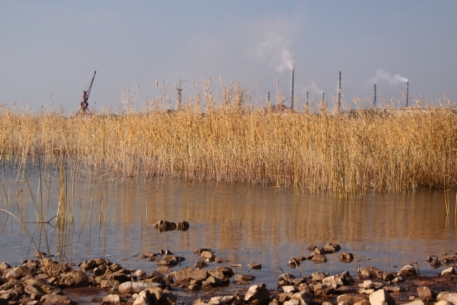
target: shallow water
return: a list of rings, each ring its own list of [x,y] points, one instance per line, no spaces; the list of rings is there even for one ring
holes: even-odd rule
[[[418,261],[421,274],[434,275],[444,268],[432,269],[425,260],[427,256],[457,252],[457,218],[454,214],[455,191],[450,192],[450,216],[446,216],[444,191],[416,191],[404,194],[366,194],[363,199],[348,201],[339,200],[331,195],[313,194],[300,190],[243,185],[232,185],[210,182],[189,182],[173,179],[113,179],[110,175],[92,176],[68,172],[66,186],[67,200],[73,208],[74,222],[62,230],[47,224],[24,223],[41,251],[57,255],[57,259],[77,263],[95,257],[105,257],[130,269],[142,269],[148,273],[158,268],[156,263],[139,259],[138,255],[145,252],[157,252],[161,249],[168,249],[187,259],[172,270],[178,270],[184,266],[193,267],[198,258],[193,249],[207,247],[214,249],[216,256],[228,260],[222,265],[243,264],[241,268],[234,268],[236,273],[253,273],[257,282],[264,282],[272,289],[283,270],[299,276],[301,271],[307,275],[315,271],[337,273],[346,270],[356,276],[358,266],[372,265],[387,271],[398,271],[403,265]],[[42,211],[42,219],[47,221],[56,213],[59,200],[59,170],[38,171],[36,166],[27,170],[25,178],[14,171],[2,170],[0,190],[0,206],[20,217],[22,221],[36,222],[36,211]],[[25,230],[16,220],[4,213],[0,213],[0,261],[17,264],[24,259],[31,258],[36,250]],[[306,260],[297,270],[286,265],[291,256],[309,255],[308,245],[324,246],[328,241],[342,245],[342,251],[353,252],[355,259],[350,264],[338,262],[338,254],[327,255],[328,263],[316,264]],[[189,221],[189,231],[158,232],[152,224],[161,219],[172,221]],[[264,267],[260,270],[248,270],[247,263],[259,262]]]

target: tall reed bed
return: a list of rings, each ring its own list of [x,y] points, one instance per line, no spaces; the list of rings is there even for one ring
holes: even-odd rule
[[[114,172],[124,176],[145,176],[164,175],[189,179],[214,180],[235,183],[239,182],[266,185],[306,188],[315,191],[329,190],[340,196],[353,196],[368,191],[382,191],[397,192],[420,188],[455,188],[457,184],[457,114],[448,104],[411,110],[360,111],[331,115],[326,112],[308,114],[304,112],[275,113],[266,108],[252,107],[245,92],[238,87],[229,87],[219,96],[213,96],[210,91],[205,91],[178,111],[166,111],[162,104],[136,111],[131,109],[117,114],[109,113],[80,117],[52,112],[45,114],[19,112],[4,108],[0,110],[0,152],[2,156],[22,161],[40,154],[46,162],[59,162],[63,157],[70,158],[84,169]]]

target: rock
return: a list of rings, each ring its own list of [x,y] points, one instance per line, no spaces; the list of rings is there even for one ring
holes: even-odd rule
[[[184,222],[179,222],[176,224],[176,228],[177,230],[186,231],[188,230],[190,226],[188,222],[186,221],[182,221]]]
[[[196,291],[202,289],[202,286],[199,284],[190,284],[188,287],[189,290]]]
[[[437,301],[446,301],[451,303],[455,305],[457,305],[457,293],[453,292],[441,292],[436,296]]]
[[[202,269],[208,266],[208,263],[207,263],[203,261],[200,260],[196,262],[194,266],[196,270],[197,269]]]
[[[261,269],[262,267],[263,266],[259,263],[250,263],[252,264],[248,264],[248,267],[252,269]]]
[[[343,284],[350,284],[354,282],[354,280],[350,274],[349,271],[345,271],[341,273],[340,277],[343,282]]]
[[[162,295],[162,296],[160,299],[160,305],[176,305],[177,296],[169,291],[167,290],[163,290]],[[154,305],[156,304],[151,304]]]
[[[207,272],[204,270],[192,270],[189,275],[190,278],[195,280],[197,281],[201,281],[205,280],[208,276],[208,272]]]
[[[230,279],[234,274],[233,270],[231,268],[223,266],[219,266],[217,267],[212,269],[208,271],[209,274],[223,281],[229,281]]]
[[[153,224],[154,228],[159,229],[161,232],[166,231],[172,230],[172,224],[168,221],[160,220]]]
[[[453,305],[453,303],[443,300],[437,302],[435,302],[434,305]]]
[[[137,282],[133,282],[129,281],[123,283],[119,285],[118,289],[119,293],[137,293],[149,288],[161,288],[162,285],[159,283],[155,283]]]
[[[358,292],[361,294],[370,295],[376,291],[374,288],[360,288]]]
[[[165,266],[161,266],[158,268],[157,269],[158,272],[166,274],[166,273],[170,273],[171,271],[169,267]]]
[[[194,270],[190,269],[192,268],[186,267],[182,269],[173,273],[173,275],[177,282],[188,282],[190,279],[190,273]],[[206,280],[206,277],[205,278]]]
[[[436,293],[432,291],[429,287],[425,286],[422,286],[417,288],[418,295],[420,299],[426,302],[428,302],[433,301],[436,297]]]
[[[46,295],[44,295],[40,300],[40,302],[44,305],[62,304],[65,305],[71,305],[75,304],[70,298],[64,295],[48,294]]]
[[[312,281],[317,282],[322,282],[324,278],[325,278],[329,275],[327,273],[319,272],[316,272],[312,273]]]
[[[310,251],[313,251],[316,247],[316,245],[312,244],[310,244],[306,249]]]
[[[213,276],[209,276],[206,280],[202,282],[202,286],[205,287],[222,287],[229,283],[227,282],[225,282],[220,279]]]
[[[17,266],[19,267],[15,267],[7,273],[5,277],[7,280],[12,279],[19,279],[26,276],[30,276],[32,275],[32,271],[29,267],[23,266]]]
[[[88,278],[85,273],[79,270],[72,270],[72,271],[65,273],[61,274],[60,279],[57,283],[57,286],[62,287],[87,287],[89,284]]]
[[[305,277],[301,277],[303,278],[299,278],[293,279],[293,284],[294,286],[298,286],[303,283],[306,284],[308,279]]]
[[[333,293],[334,292],[334,288],[330,285],[325,284],[321,283],[316,283],[314,286],[314,294],[317,295],[328,295]]]
[[[397,293],[402,291],[402,288],[399,286],[385,286],[383,287],[387,292],[392,293]]]
[[[149,300],[151,305],[158,305],[162,297],[163,291],[161,288],[157,287],[154,287],[150,288],[145,289],[150,292],[150,298]]]
[[[325,255],[321,254],[317,254],[313,255],[313,256],[311,260],[315,263],[326,263],[327,261],[327,259]]]
[[[411,265],[406,265],[398,271],[398,275],[401,276],[412,276],[417,275],[416,269]]]
[[[367,278],[374,278],[372,277],[378,278],[382,278],[382,271],[379,270],[375,267],[369,266],[365,266],[360,268],[359,268],[358,272],[360,277]]]
[[[215,260],[215,256],[213,252],[207,251],[203,251],[200,255],[202,258],[207,259],[210,261],[214,261]]]
[[[121,282],[119,283],[127,282],[132,280],[131,276],[126,274],[120,270],[114,273],[111,273],[107,275],[107,278],[111,280]]]
[[[235,274],[234,277],[233,283],[238,283],[247,282],[255,280],[255,276],[248,274]]]
[[[105,274],[108,268],[106,265],[100,265],[100,266],[93,269],[94,276],[101,276]]]
[[[383,271],[382,274],[382,280],[386,281],[389,282],[387,281],[392,281],[396,276],[396,274],[392,272]]]
[[[5,262],[2,262],[0,265],[0,271],[7,270],[5,269],[10,269],[11,267],[10,265]]]
[[[446,269],[445,269],[441,272],[441,276],[450,276],[456,274],[455,269],[454,267],[450,267]]]
[[[366,280],[361,284],[359,284],[359,287],[367,289],[373,288],[374,286],[373,282],[370,280]]]
[[[146,276],[146,272],[142,270],[137,270],[134,272],[135,276],[136,276],[140,278],[144,278]]]
[[[371,305],[369,301],[369,300],[366,299],[355,303],[353,304],[355,305]]]
[[[121,300],[119,295],[115,294],[110,294],[106,296],[105,296],[102,301],[104,303],[120,303]]]
[[[395,305],[395,301],[394,300],[388,292],[383,289],[381,289],[372,293],[369,297],[369,301],[371,305]]]
[[[215,262],[219,264],[224,262],[226,260],[224,258],[216,257],[215,260]]]
[[[212,252],[213,251],[209,248],[197,248],[199,249],[194,249],[193,252],[199,254],[199,255],[204,251],[208,251]]]
[[[52,255],[48,255],[46,252],[42,252],[38,251],[34,253],[33,256],[37,258],[44,258]]]
[[[30,295],[32,299],[36,300],[40,300],[43,295],[44,295],[43,291],[39,288],[32,285],[25,285],[24,288],[24,292],[29,295]]]
[[[296,292],[296,288],[294,286],[290,285],[288,285],[280,287],[282,288],[283,292],[288,293],[292,293]]]
[[[254,285],[249,288],[245,295],[244,300],[245,301],[253,305],[269,304],[269,291],[266,287],[265,284],[261,283],[261,284]]]
[[[353,304],[367,299],[367,297],[363,295],[346,293],[348,294],[343,294],[339,296],[338,296],[336,300],[338,304],[345,302],[349,304]]]
[[[296,277],[292,274],[286,273],[279,275],[279,286],[292,285],[293,285],[293,281],[295,278]]]
[[[320,247],[315,247],[313,251],[312,250],[313,255],[322,255],[326,254],[326,250],[325,252],[324,248]]]
[[[183,257],[171,255],[167,255],[165,256],[156,263],[160,266],[173,267],[177,265],[181,262],[185,260],[185,258]]]
[[[344,284],[342,278],[338,276],[328,276],[323,279],[322,282],[324,284],[330,285],[332,287],[336,289],[338,287],[343,285]]]
[[[123,270],[122,266],[120,264],[116,263],[111,264],[111,263],[105,265],[109,265],[109,270],[112,272],[117,272]]]
[[[282,304],[283,303],[289,300],[290,300],[291,297],[293,293],[288,293],[284,292],[280,294],[279,293],[279,297],[278,302]]]
[[[291,257],[288,262],[288,264],[291,268],[295,268],[300,265],[300,261],[297,258]]]
[[[151,295],[150,297],[150,293],[148,290],[144,290],[139,293],[134,302],[133,305],[152,305],[150,301]]]
[[[324,249],[327,254],[328,253],[332,253],[340,251],[341,249],[340,245],[339,245],[335,243],[329,243],[324,246]]]
[[[299,301],[301,305],[311,305],[313,296],[312,294],[306,291],[302,291],[296,293],[291,296],[291,300],[297,300]]]
[[[272,298],[269,304],[270,305],[280,305],[280,303],[278,299],[276,298]]]
[[[457,262],[457,256],[455,255],[447,255],[449,256],[442,257],[441,260],[443,263],[447,265],[453,263]]]
[[[410,301],[412,302],[403,303],[403,305],[423,305],[425,304],[422,300],[418,299],[419,300]]]
[[[334,291],[334,293],[338,295],[350,293],[351,291],[351,289],[349,287],[345,286],[341,286],[337,288]]]
[[[339,255],[339,259],[341,263],[342,262],[348,263],[352,262],[354,258],[352,253],[347,252],[343,252]]]
[[[300,301],[298,300],[292,299],[294,300],[289,300],[284,302],[283,305],[300,305]]]
[[[235,300],[235,296],[231,295],[226,295],[228,296],[216,296],[211,298],[207,304],[210,305],[219,305],[230,304]]]

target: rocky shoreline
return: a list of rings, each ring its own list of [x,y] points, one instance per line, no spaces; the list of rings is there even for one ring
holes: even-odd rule
[[[174,270],[186,258],[175,255],[170,250],[162,250],[157,253],[143,253],[140,258],[154,262],[158,265],[158,270],[148,274],[141,270],[126,270],[118,263],[112,262],[105,258],[96,258],[73,265],[58,262],[41,252],[36,253],[36,259],[23,261],[20,266],[11,266],[6,263],[0,263],[0,304],[85,304],[128,304],[141,305],[146,304],[159,305],[190,304],[237,304],[306,305],[317,304],[362,305],[401,304],[405,303],[417,305],[436,303],[443,305],[457,304],[457,279],[456,270],[453,265],[442,271],[441,275],[432,277],[420,276],[417,264],[406,265],[397,272],[386,272],[370,266],[359,267],[357,274],[351,274],[347,271],[331,275],[321,272],[315,272],[307,276],[301,271],[300,278],[285,272],[279,276],[276,289],[270,290],[262,283],[257,283],[254,274],[236,272],[238,265],[223,266],[214,264],[225,262],[216,256],[211,249],[196,249],[194,254],[200,257],[193,268],[186,267]],[[325,255],[337,252],[341,249],[337,244],[330,243],[323,247],[310,246],[311,255],[290,258],[288,262],[291,267],[299,269],[300,263],[307,259],[319,264],[326,261]],[[439,263],[454,264],[457,259],[456,255],[448,255],[443,258],[431,257],[426,259],[433,267]],[[339,255],[340,261],[352,262],[353,254],[344,252]],[[253,269],[263,267],[257,263],[252,263],[248,266]]]

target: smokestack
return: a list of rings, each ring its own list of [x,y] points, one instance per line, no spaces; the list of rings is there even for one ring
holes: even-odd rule
[[[376,84],[374,84],[373,99],[373,107],[376,108]]]
[[[291,109],[294,109],[294,67],[293,65],[291,72],[291,91],[290,95],[291,103]]]
[[[306,91],[306,107],[307,115],[309,112],[309,104],[308,95],[308,91]]]
[[[408,107],[409,97],[409,82],[410,81],[406,82],[406,107]]]
[[[338,84],[338,98],[337,102],[338,112],[340,111],[341,103],[341,71],[339,71]]]

